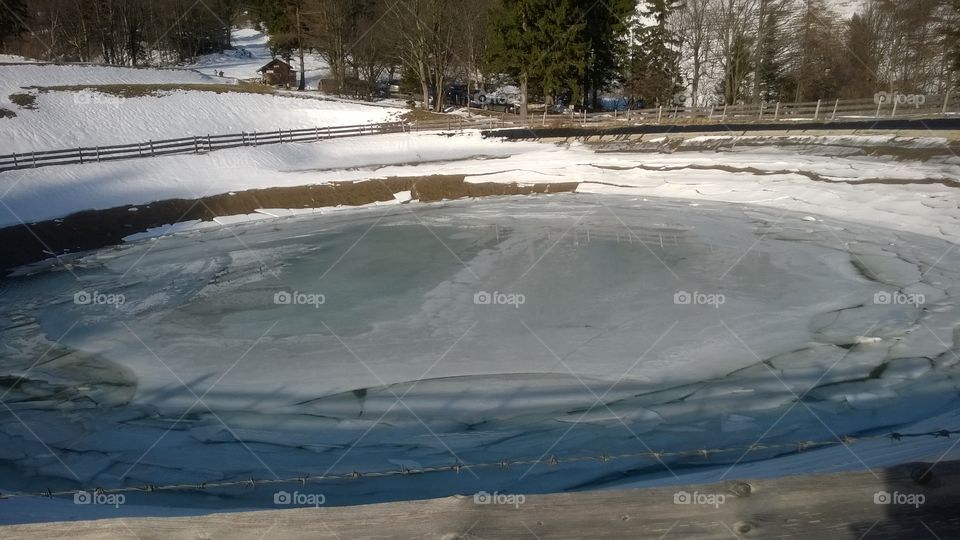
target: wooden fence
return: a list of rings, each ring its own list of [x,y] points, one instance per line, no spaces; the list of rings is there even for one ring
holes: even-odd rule
[[[766,103],[747,105],[728,105],[705,108],[662,107],[603,113],[582,113],[529,115],[525,124],[518,115],[485,113],[474,117],[451,116],[447,119],[421,122],[393,122],[376,124],[318,127],[313,128],[219,135],[196,136],[119,145],[84,147],[0,155],[0,172],[55,165],[80,164],[178,154],[203,153],[221,149],[272,144],[321,141],[330,139],[390,133],[444,130],[489,129],[527,127],[583,127],[606,128],[645,124],[664,125],[689,124],[715,125],[720,124],[766,123],[817,122],[960,117],[960,96],[942,95],[924,96],[921,104],[918,98],[887,96],[886,100],[874,99],[838,100],[801,103]]]
[[[302,129],[246,132],[234,134],[196,136],[128,144],[70,148],[57,150],[15,153],[0,156],[0,172],[57,165],[96,163],[101,162],[179,154],[204,153],[216,150],[240,147],[302,142],[314,142],[331,139],[391,133],[444,130],[485,129],[503,127],[506,123],[493,117],[477,120],[461,117],[452,117],[448,120],[424,122],[396,122],[360,125],[319,127]]]
[[[653,123],[666,124],[689,123],[716,124],[720,123],[816,121],[823,122],[850,120],[933,118],[960,115],[960,96],[947,93],[942,95],[919,96],[887,95],[871,98],[844,100],[838,99],[796,103],[766,102],[758,104],[722,105],[707,107],[691,107],[669,106],[597,113],[569,113],[558,115],[539,114],[528,118],[527,126],[588,126],[609,127],[634,123]],[[506,119],[518,117],[507,114]]]

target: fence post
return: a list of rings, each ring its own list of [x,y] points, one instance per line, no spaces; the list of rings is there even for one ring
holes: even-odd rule
[[[99,146],[98,144],[95,148],[96,154],[96,162],[100,163],[100,155]]]
[[[326,128],[326,138],[329,139],[331,138],[330,129],[330,128],[328,125]]]
[[[195,151],[198,155],[199,151],[198,140],[196,136],[194,136],[194,141]]]
[[[878,103],[875,115],[876,118],[879,118],[880,111],[883,101],[882,99],[878,99]]]
[[[32,164],[33,168],[36,168],[37,167],[35,151],[32,151],[31,154],[32,160]]]
[[[893,100],[893,105],[891,114],[891,118],[894,118],[897,110],[898,101],[895,96]]]
[[[948,108],[948,102],[950,95],[950,90],[948,89],[946,93],[944,98],[944,102],[942,110],[942,116],[946,116]]]
[[[319,129],[318,127],[315,127],[315,140],[318,141],[320,140]]]
[[[244,130],[242,133],[241,131],[241,140],[242,146],[246,146],[247,145],[246,134]]]
[[[82,164],[84,163],[83,158],[83,151],[82,147],[79,147],[78,150],[79,159],[79,163]]]
[[[149,143],[150,147],[151,157],[153,157],[155,156],[154,145],[152,140],[150,140]]]
[[[837,98],[835,102],[835,107],[834,105],[833,111],[831,117],[831,121],[833,121],[835,119],[838,106],[839,102],[839,98]]]
[[[212,152],[213,151],[211,139],[211,136],[208,134],[207,138],[208,152]]]
[[[762,120],[763,116],[764,108],[764,103],[762,100],[760,103],[758,118],[758,121]]]
[[[659,123],[661,122],[662,112],[663,107],[660,105],[658,111],[658,115],[657,122]]]
[[[19,166],[16,153],[13,153],[13,155],[14,165],[15,169],[19,169]]]
[[[253,134],[254,138],[253,142],[253,146],[256,147],[258,142],[258,135],[256,129]]]
[[[819,112],[821,105],[821,99],[818,99],[815,111],[814,118],[813,118],[815,121],[818,120]]]
[[[725,121],[725,117],[727,112],[727,105],[725,102],[722,114],[721,121]]]
[[[779,113],[780,104],[779,100],[776,104],[775,111],[774,119],[775,121],[778,119]]]

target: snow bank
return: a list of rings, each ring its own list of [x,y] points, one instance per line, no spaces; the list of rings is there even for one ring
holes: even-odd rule
[[[219,84],[234,82],[219,79],[187,69],[167,69],[82,65],[33,64],[35,65],[0,65],[0,107],[10,104],[9,95],[31,87],[120,84]]]
[[[894,223],[909,231],[960,240],[960,214],[954,184],[960,182],[960,159],[923,162],[876,157],[815,156],[784,148],[743,147],[734,152],[598,153],[583,145],[562,146],[529,142],[502,142],[470,133],[453,137],[424,134],[394,134],[300,144],[288,144],[218,151],[207,155],[188,155],[110,163],[56,167],[0,173],[0,192],[6,191],[6,208],[0,207],[0,225],[58,217],[78,210],[144,203],[166,198],[202,196],[254,188],[304,185],[395,176],[463,175],[472,182],[580,182],[580,193],[614,193],[756,204],[884,225]],[[848,184],[865,180],[878,183]]]
[[[35,110],[15,108],[16,118],[0,119],[0,147],[7,151],[24,152],[87,146],[136,143],[151,140],[283,129],[292,129],[385,122],[397,116],[402,110],[300,98],[248,93],[220,93],[178,90],[154,96],[121,98],[90,91],[74,92],[47,92],[37,95]]]

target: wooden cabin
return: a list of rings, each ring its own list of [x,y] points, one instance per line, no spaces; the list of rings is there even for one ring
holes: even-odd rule
[[[296,86],[298,81],[296,70],[288,63],[276,57],[258,70],[261,75],[262,82],[273,86]]]

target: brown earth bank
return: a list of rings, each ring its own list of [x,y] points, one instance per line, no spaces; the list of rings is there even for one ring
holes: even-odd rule
[[[411,191],[412,198],[425,202],[457,198],[571,192],[579,185],[575,182],[526,184],[484,183],[467,183],[463,175],[420,177],[400,177],[354,182],[340,182],[317,185],[257,189],[210,196],[197,199],[169,199],[141,205],[129,205],[100,210],[89,210],[75,213],[63,218],[0,228],[0,269],[5,272],[22,265],[49,259],[54,255],[65,255],[120,244],[124,237],[156,227],[179,222],[195,220],[209,221],[218,216],[248,214],[264,208],[316,208],[342,205],[355,206],[394,199],[394,192]]]

